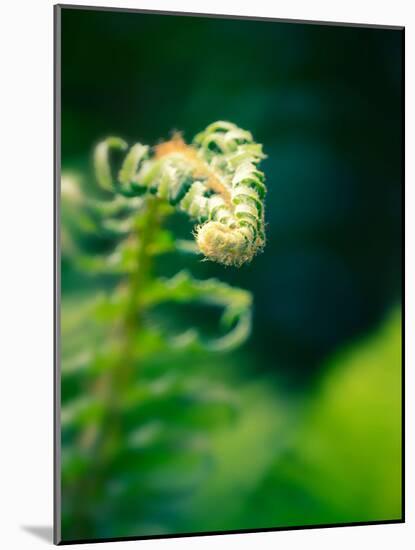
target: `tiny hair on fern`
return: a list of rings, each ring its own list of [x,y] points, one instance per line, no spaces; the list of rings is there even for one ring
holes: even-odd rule
[[[149,194],[166,201],[176,209],[185,213],[195,222],[194,234],[199,251],[208,259],[224,265],[238,267],[250,261],[265,246],[264,213],[264,202],[266,190],[264,173],[257,168],[261,160],[265,158],[261,145],[254,141],[251,133],[229,122],[217,121],[195,136],[191,144],[186,144],[180,134],[176,134],[168,141],[156,145],[152,152],[148,146],[137,143],[128,150],[117,176],[113,177],[109,159],[110,150],[127,151],[128,147],[125,141],[116,137],[107,138],[96,147],[94,159],[97,179],[102,188],[125,197],[136,197]]]

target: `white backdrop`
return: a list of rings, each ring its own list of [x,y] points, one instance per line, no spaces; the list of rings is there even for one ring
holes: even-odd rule
[[[52,228],[52,102],[53,94],[52,35],[53,17],[51,0],[18,0],[2,3],[0,18],[0,126],[1,154],[0,183],[0,329],[0,393],[0,545],[8,550],[46,547],[47,542],[27,529],[36,526],[43,534],[52,523],[52,256],[53,233]],[[402,25],[406,25],[407,106],[407,173],[406,177],[407,243],[407,348],[406,352],[407,422],[407,524],[369,527],[337,528],[284,532],[106,544],[105,548],[123,548],[164,549],[168,550],[216,548],[234,550],[259,545],[263,548],[274,548],[343,549],[372,547],[382,549],[414,547],[410,540],[415,533],[414,466],[414,359],[415,269],[413,239],[415,232],[414,151],[415,47],[413,1],[355,0],[291,0],[283,3],[260,0],[251,3],[246,0],[185,0],[91,1],[85,4],[181,11],[267,16],[271,17]],[[84,544],[85,549],[99,547]],[[83,4],[73,0],[71,4]]]

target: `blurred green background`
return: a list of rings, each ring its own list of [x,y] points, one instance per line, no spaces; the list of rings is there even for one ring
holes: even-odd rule
[[[169,277],[185,267],[201,280],[212,276],[252,292],[254,299],[253,333],[242,349],[219,355],[160,351],[143,370],[151,399],[159,395],[153,386],[164,381],[168,388],[160,418],[158,405],[148,409],[145,453],[156,444],[148,459],[137,466],[152,488],[127,476],[124,481],[129,490],[118,492],[119,478],[135,458],[115,464],[100,477],[100,488],[79,513],[80,489],[74,482],[95,467],[76,459],[63,468],[63,534],[65,539],[112,537],[398,519],[401,515],[401,409],[402,105],[402,31],[397,30],[62,9],[62,172],[75,175],[91,191],[95,186],[90,158],[93,145],[108,135],[120,135],[130,142],[155,144],[177,129],[189,140],[214,120],[229,120],[251,131],[269,157],[263,163],[268,189],[266,206],[267,244],[263,254],[239,270],[169,254],[157,264],[158,272]],[[73,371],[64,364],[86,341],[103,337],[88,313],[88,305],[98,291],[113,288],[113,279],[84,275],[62,250],[62,393],[63,413],[81,398],[87,399],[91,370]],[[188,307],[158,311],[159,321],[169,326],[198,326],[209,332],[214,324],[203,308]],[[176,433],[180,411],[188,408],[186,434],[193,432],[191,450],[153,442],[151,426],[155,419],[163,424],[165,433]],[[68,428],[63,427],[63,454],[76,446],[76,414],[68,412]],[[77,237],[82,247],[92,254],[107,250],[106,238]],[[175,216],[169,228],[189,239],[191,224]],[[76,213],[63,210],[63,230],[70,233]],[[184,388],[206,404],[201,413],[199,400],[176,401]],[[210,384],[225,398],[208,400]]]

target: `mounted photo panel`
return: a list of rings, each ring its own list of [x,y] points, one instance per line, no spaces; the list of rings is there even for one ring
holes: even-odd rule
[[[404,28],[270,19],[253,17],[162,12],[60,5],[55,7],[55,541],[61,544],[403,522],[403,366]]]

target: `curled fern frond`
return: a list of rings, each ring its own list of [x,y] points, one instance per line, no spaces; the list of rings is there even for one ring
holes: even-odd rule
[[[149,156],[149,147],[139,144],[133,145],[126,156],[117,179],[113,182],[108,157],[109,149],[126,149],[125,141],[111,137],[98,145],[95,156],[96,177],[103,188],[128,197],[138,196],[149,193],[168,202],[178,210],[184,212],[197,222],[195,233],[197,246],[207,259],[226,265],[239,266],[251,260],[257,252],[261,251],[265,243],[264,218],[264,202],[266,191],[264,174],[257,168],[264,156],[261,144],[255,143],[250,132],[241,129],[229,122],[218,121],[212,124],[196,136],[191,145],[186,144],[180,135],[176,134],[172,139],[155,147],[153,156]]]
[[[263,155],[261,145],[255,143],[250,133],[228,122],[216,122],[196,136],[192,144],[186,144],[179,134],[153,148],[138,143],[129,148],[124,140],[112,136],[97,146],[94,157],[96,177],[104,192],[89,194],[76,174],[62,174],[61,211],[63,221],[62,248],[68,267],[86,275],[85,282],[99,274],[97,289],[90,298],[66,296],[62,326],[62,490],[65,497],[64,530],[72,533],[70,538],[85,539],[107,531],[103,515],[96,513],[103,501],[111,503],[110,515],[116,525],[139,527],[160,520],[160,502],[172,509],[188,490],[199,485],[208,473],[210,454],[208,446],[199,446],[207,430],[232,420],[237,406],[228,393],[213,385],[210,374],[199,381],[199,359],[234,350],[246,341],[251,331],[253,294],[215,279],[198,280],[185,270],[168,279],[156,276],[157,258],[165,253],[202,254],[208,259],[227,265],[239,266],[251,260],[264,244],[264,174],[257,169]],[[170,330],[169,314],[163,322],[165,304],[197,304],[221,313],[216,335],[206,334],[193,323],[183,331]],[[195,223],[195,240],[181,240],[162,223],[175,210],[187,214]],[[125,157],[118,171],[113,169],[112,155]],[[133,503],[131,519],[125,517],[126,498]],[[154,497],[156,513],[147,503]]]

